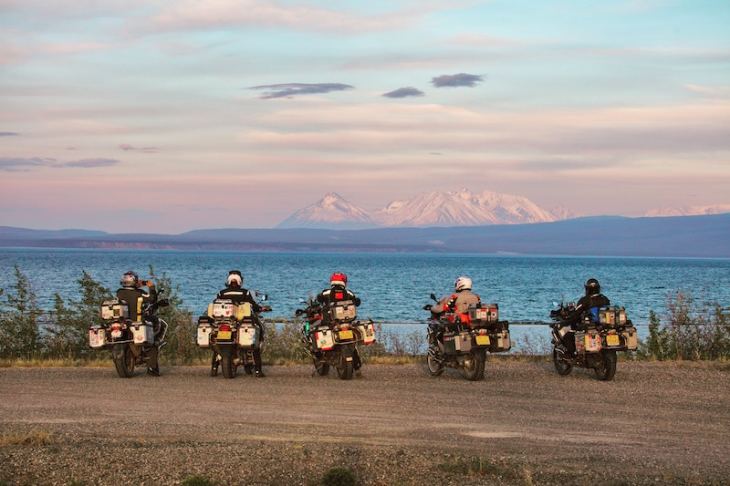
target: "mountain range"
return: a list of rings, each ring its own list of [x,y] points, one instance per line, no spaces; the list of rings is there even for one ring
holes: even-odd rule
[[[695,216],[630,218],[617,216],[589,217],[544,223],[487,225],[476,226],[412,228],[382,228],[351,230],[333,230],[310,228],[288,229],[217,229],[197,230],[175,235],[155,234],[112,234],[77,230],[51,231],[6,227],[0,227],[0,247],[136,249],[221,250],[247,251],[430,252],[555,255],[685,257],[730,258],[730,214]]]
[[[419,194],[410,199],[392,201],[384,208],[370,212],[346,200],[337,193],[328,193],[319,201],[297,211],[279,224],[277,228],[359,229],[381,227],[440,227],[473,226],[500,224],[544,223],[564,219],[571,215],[562,210],[558,213],[540,207],[525,197],[486,191],[474,193],[467,189],[462,189],[457,191],[436,191]]]

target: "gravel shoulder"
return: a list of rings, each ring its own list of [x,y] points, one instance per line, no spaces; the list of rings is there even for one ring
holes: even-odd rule
[[[315,484],[331,466],[350,467],[364,484],[579,484],[664,483],[725,484],[730,475],[730,366],[710,363],[660,363],[620,362],[615,382],[598,382],[590,371],[576,370],[568,377],[559,377],[548,362],[490,359],[485,382],[467,382],[452,370],[437,378],[428,377],[421,365],[366,365],[361,376],[347,383],[332,377],[314,377],[307,366],[269,367],[266,380],[240,375],[234,380],[209,377],[205,367],[167,367],[159,379],[139,374],[131,379],[119,379],[112,368],[0,368],[0,483],[19,484],[178,484],[189,475],[200,475],[223,484]]]

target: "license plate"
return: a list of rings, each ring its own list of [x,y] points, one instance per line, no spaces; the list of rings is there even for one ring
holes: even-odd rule
[[[115,330],[111,331],[111,337],[114,338],[119,338],[122,336],[122,332],[119,330]]]
[[[490,340],[489,336],[485,335],[480,335],[476,336],[476,344],[481,346],[482,345],[488,345],[490,344]]]
[[[342,340],[348,340],[353,339],[353,332],[352,330],[349,330],[345,331],[339,331],[339,339]]]
[[[619,346],[620,344],[620,340],[618,335],[614,334],[611,334],[607,335],[606,340],[607,346]]]
[[[217,335],[217,339],[220,340],[230,340],[232,337],[232,331],[218,331]]]

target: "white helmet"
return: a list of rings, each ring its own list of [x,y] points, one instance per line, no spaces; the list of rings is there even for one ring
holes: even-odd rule
[[[230,271],[228,276],[226,280],[226,285],[229,286],[234,282],[236,282],[239,287],[242,286],[243,282],[243,277],[240,271],[236,270],[231,270],[233,271]]]
[[[456,291],[468,290],[472,290],[472,279],[466,276],[460,276],[455,280],[454,287]]]

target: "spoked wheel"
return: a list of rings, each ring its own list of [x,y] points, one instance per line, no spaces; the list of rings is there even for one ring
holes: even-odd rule
[[[233,362],[233,351],[229,348],[223,348],[221,351],[221,360],[223,376],[228,379],[234,378],[236,374],[236,367]]]
[[[124,378],[128,378],[133,377],[135,365],[135,358],[129,345],[125,344],[115,344],[112,351],[113,359],[118,376]]]
[[[617,356],[616,351],[610,350],[605,350],[601,352],[602,358],[595,369],[596,376],[602,381],[612,381],[615,375],[617,363]]]
[[[426,363],[428,371],[431,376],[439,376],[443,373],[444,369],[444,365],[442,361],[438,359],[440,353],[437,344],[432,344],[429,348],[426,359]]]
[[[481,351],[476,351],[471,353],[469,357],[464,362],[462,369],[462,373],[465,378],[470,381],[478,381],[484,379],[485,359],[485,352]]]
[[[573,366],[560,358],[560,354],[557,349],[553,348],[553,362],[556,370],[559,375],[565,376],[571,373]]]

